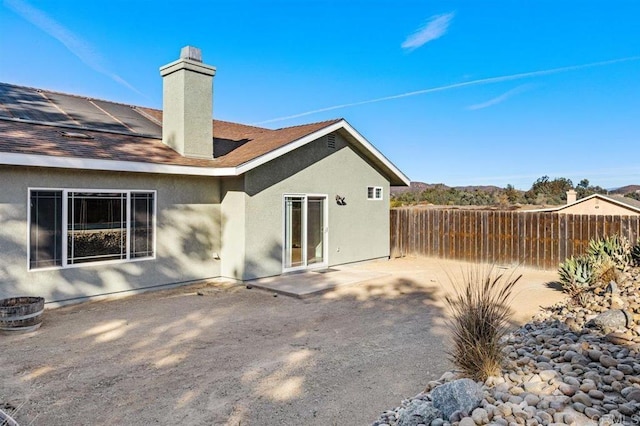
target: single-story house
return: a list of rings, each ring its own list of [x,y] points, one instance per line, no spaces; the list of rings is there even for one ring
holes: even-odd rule
[[[243,281],[290,272],[389,257],[389,188],[409,184],[409,179],[349,123],[340,119],[273,130],[212,119],[214,67],[202,63],[200,49],[183,48],[180,59],[160,68],[163,84],[163,111],[7,84],[0,84],[0,298],[19,296],[43,296],[48,301],[65,301],[86,297],[219,278]]]
[[[552,212],[559,214],[586,215],[636,216],[640,216],[640,201],[620,195],[612,195],[594,194],[580,199],[576,199],[576,191],[572,190],[567,191],[567,204],[551,208],[542,209],[534,211]]]

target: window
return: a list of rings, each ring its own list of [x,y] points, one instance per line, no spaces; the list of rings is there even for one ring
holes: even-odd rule
[[[31,269],[55,266],[60,266],[62,262],[62,191],[32,191],[30,199],[30,259],[29,264]]]
[[[104,191],[35,189],[30,191],[30,234],[29,267],[35,269],[50,267],[64,267],[79,264],[106,261],[124,261],[134,259],[150,258],[154,256],[154,240],[155,192],[131,191]]]
[[[373,187],[371,186],[367,188],[367,199],[372,200],[382,200],[383,198],[383,188],[381,187]]]

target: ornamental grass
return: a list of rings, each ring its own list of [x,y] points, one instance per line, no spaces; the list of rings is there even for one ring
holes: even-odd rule
[[[488,377],[499,375],[501,371],[504,357],[502,350],[503,344],[501,339],[508,331],[512,314],[510,306],[515,285],[522,275],[514,276],[513,274],[497,273],[494,267],[486,268],[477,267],[464,274],[461,282],[451,279],[455,294],[446,296],[445,300],[452,314],[449,323],[452,339],[452,347],[447,352],[450,359],[463,375],[478,381],[485,381]]]

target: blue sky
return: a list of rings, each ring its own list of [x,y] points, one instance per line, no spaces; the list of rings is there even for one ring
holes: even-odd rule
[[[151,107],[161,108],[162,84],[157,68],[178,58],[181,46],[192,45],[202,49],[204,62],[218,67],[214,85],[214,116],[219,119],[274,128],[341,117],[346,119],[414,181],[455,185],[510,185],[527,190],[539,176],[571,178],[576,185],[583,178],[607,188],[640,183],[640,33],[637,22],[640,12],[640,2],[633,0],[496,1],[280,0],[177,1],[95,0],[69,1],[0,0],[0,81]]]

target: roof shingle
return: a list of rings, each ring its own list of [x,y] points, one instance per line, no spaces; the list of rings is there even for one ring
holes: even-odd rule
[[[210,160],[184,157],[161,142],[162,112],[151,108],[135,107],[115,103],[0,83],[0,152],[136,162],[202,167],[236,167],[340,121],[339,119],[273,130],[212,119],[213,132],[214,158]],[[85,134],[90,138],[64,137],[63,132],[65,128]]]

